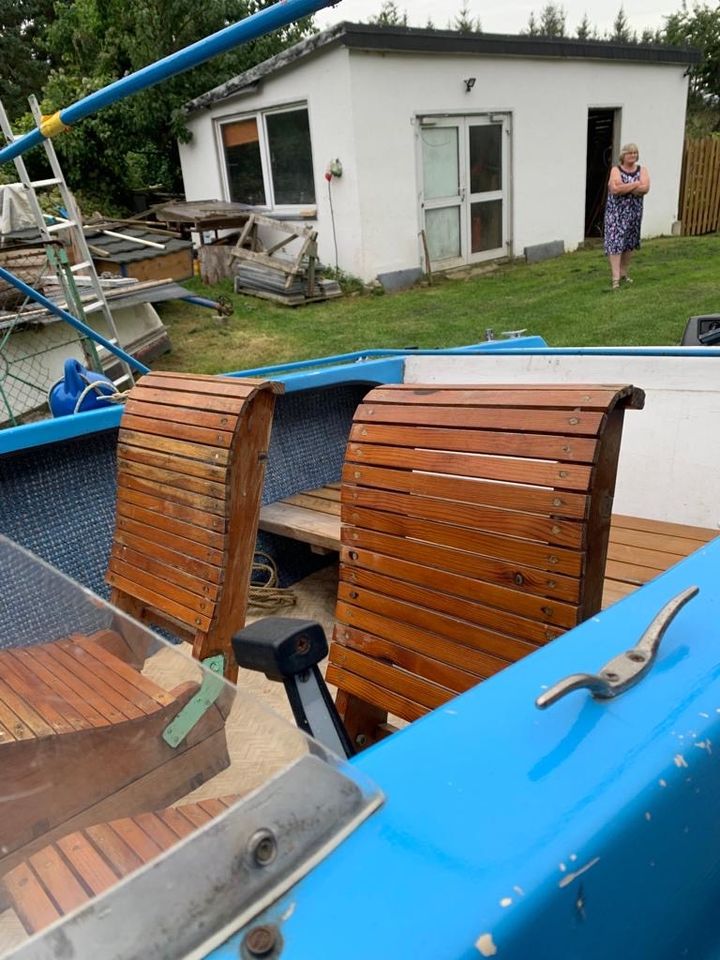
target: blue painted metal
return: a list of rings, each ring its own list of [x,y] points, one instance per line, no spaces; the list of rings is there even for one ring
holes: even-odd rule
[[[499,960],[571,960],[707,958],[720,956],[720,918],[716,907],[720,859],[720,764],[716,756],[720,735],[720,545],[719,538],[625,600],[353,760],[386,793],[386,804],[287,896],[254,922],[279,922],[284,940],[283,959],[342,956],[344,960],[409,956],[416,960],[471,960],[496,955]],[[533,706],[537,694],[570,671],[594,671],[614,655],[630,647],[667,600],[693,583],[701,590],[670,625],[652,673],[616,700],[601,702],[577,691],[542,713]],[[239,936],[209,955],[215,960],[237,958]]]
[[[449,356],[479,354],[490,351],[495,355],[525,355],[544,356],[577,355],[716,357],[720,359],[720,348],[657,347],[645,348],[548,348],[542,338],[533,336],[518,339],[512,349],[507,347],[507,341],[489,341],[459,348],[424,350],[375,349],[237,371],[227,374],[232,377],[271,377],[285,383],[288,392],[355,382],[372,383],[389,383],[402,382],[404,360],[411,356]],[[103,412],[102,417],[94,413],[92,421],[86,414],[63,422],[49,421],[0,430],[0,454],[118,427],[121,415],[120,409]],[[132,361],[144,371],[148,369]],[[0,268],[0,276],[7,273]]]
[[[69,126],[109,105],[185,71],[233,48],[288,24],[332,4],[333,0],[282,0],[271,7],[264,9],[193,44],[110,84],[58,112],[62,125]],[[9,161],[42,142],[43,136],[37,128],[0,150],[0,164]]]
[[[25,295],[33,300],[83,334],[104,347],[110,352],[124,361],[134,369],[142,373],[149,373],[149,368],[88,326],[84,323],[5,269],[0,266],[0,278],[9,283]]]
[[[219,305],[217,302],[208,298],[192,295],[194,296],[190,296],[179,298],[184,302],[203,307],[213,309],[217,309]]]
[[[496,351],[500,347],[505,347],[508,341],[484,341],[479,343],[460,347],[431,349],[411,348],[377,348],[281,364],[247,369],[226,374],[230,376],[246,377],[259,375],[266,376],[278,373],[312,369],[321,366],[334,365],[381,358],[435,355],[443,356],[462,355],[489,350]],[[524,350],[535,350],[547,347],[546,343],[540,336],[529,336],[512,341]]]
[[[40,421],[20,426],[0,430],[0,456],[67,440],[108,430],[115,429],[119,426],[122,410],[119,405],[107,410],[87,411],[73,416]]]
[[[369,384],[398,383],[403,381],[404,357],[394,357],[384,360],[380,359],[323,369],[277,375],[276,378],[285,384],[286,393],[330,386],[340,383],[365,383]]]

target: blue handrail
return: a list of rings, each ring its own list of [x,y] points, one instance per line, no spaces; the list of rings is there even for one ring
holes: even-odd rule
[[[108,105],[194,67],[245,42],[252,40],[325,7],[333,5],[338,0],[279,0],[281,1],[217,32],[100,89],[44,120],[40,127],[26,134],[0,150],[0,164],[9,161],[73,124]]]

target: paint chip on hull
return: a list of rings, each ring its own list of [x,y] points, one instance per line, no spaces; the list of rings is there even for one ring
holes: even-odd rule
[[[490,933],[484,933],[476,941],[475,945],[480,954],[484,957],[491,957],[496,955],[498,951]]]
[[[559,887],[563,888],[567,886],[577,878],[597,864],[601,857],[595,857],[577,870],[563,877],[559,882]]]

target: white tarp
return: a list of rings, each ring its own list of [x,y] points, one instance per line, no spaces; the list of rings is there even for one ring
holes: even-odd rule
[[[0,185],[0,233],[5,234],[12,231],[35,225],[27,192],[21,183],[14,183],[10,184]]]

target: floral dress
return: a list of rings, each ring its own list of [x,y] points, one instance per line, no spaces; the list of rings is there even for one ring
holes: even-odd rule
[[[604,248],[606,254],[619,254],[640,248],[640,232],[643,208],[643,196],[635,196],[631,194],[608,194],[605,212],[604,231]],[[622,183],[640,182],[640,165],[632,174],[618,166]]]

